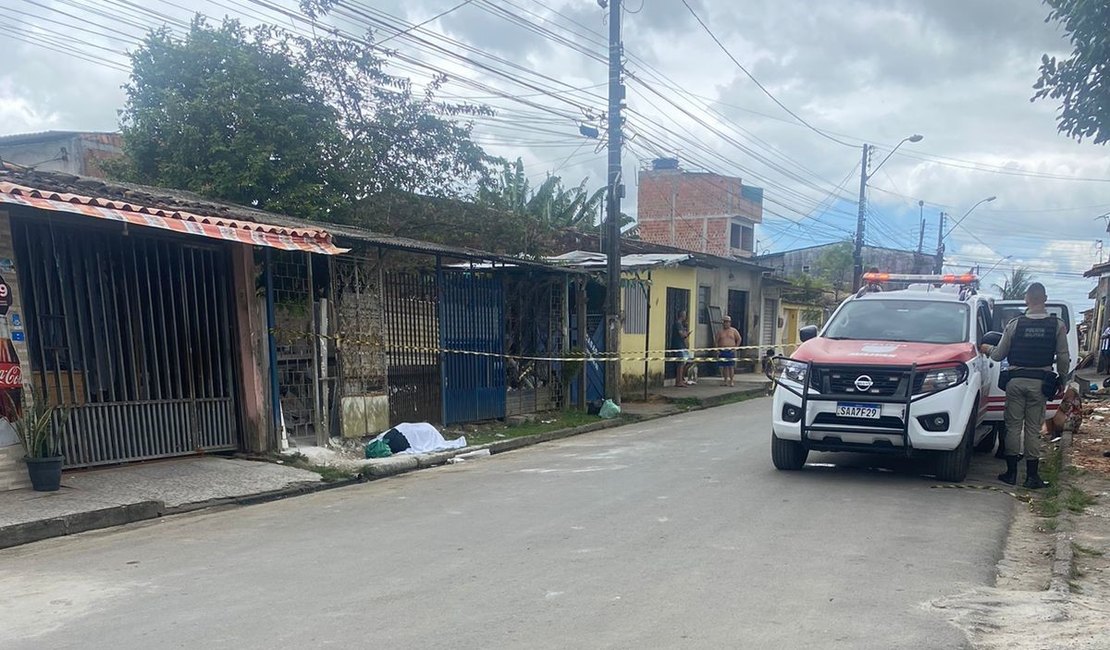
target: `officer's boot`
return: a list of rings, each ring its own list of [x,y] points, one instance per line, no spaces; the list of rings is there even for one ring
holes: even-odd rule
[[[1005,458],[1007,466],[1007,469],[1005,473],[998,475],[997,479],[1010,485],[1015,485],[1017,481],[1017,471],[1019,456],[1006,456]]]
[[[1029,459],[1026,461],[1027,469],[1027,476],[1025,481],[1022,486],[1029,489],[1039,489],[1048,487],[1049,484],[1043,481],[1039,475],[1039,459]]]

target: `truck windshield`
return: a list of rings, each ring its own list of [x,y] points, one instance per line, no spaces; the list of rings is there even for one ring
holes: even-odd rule
[[[914,342],[944,344],[967,342],[969,338],[970,319],[968,306],[964,303],[932,301],[882,299],[878,300],[864,300],[851,301],[844,305],[834,317],[824,333],[825,337],[837,339]]]

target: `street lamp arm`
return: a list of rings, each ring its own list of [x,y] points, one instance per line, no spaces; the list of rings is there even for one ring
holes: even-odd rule
[[[875,174],[897,151],[905,142],[918,142],[922,140],[923,136],[916,134],[902,139],[882,160],[875,168],[865,175],[869,178]]]
[[[993,201],[998,197],[994,196],[991,196],[981,200],[975,204],[957,220],[949,230],[943,235],[943,239],[946,239],[962,222],[971,212],[984,203]]]

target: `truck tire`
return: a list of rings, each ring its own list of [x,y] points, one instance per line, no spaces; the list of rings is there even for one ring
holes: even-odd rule
[[[772,433],[771,452],[773,464],[777,470],[795,471],[803,468],[809,451],[799,442],[780,439]]]
[[[974,433],[974,422],[972,419],[958,447],[953,450],[939,453],[936,466],[936,478],[942,481],[959,483],[965,479],[969,469],[972,455],[972,444]]]
[[[998,437],[998,432],[996,427],[992,426],[991,431],[980,440],[974,447],[974,451],[980,453],[988,453],[993,450]]]

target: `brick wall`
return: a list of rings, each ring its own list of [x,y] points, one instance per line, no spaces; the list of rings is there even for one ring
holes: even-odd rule
[[[24,383],[29,383],[31,376],[28,348],[25,341],[16,341],[14,337],[26,330],[14,326],[15,318],[18,314],[19,321],[24,320],[19,283],[14,270],[14,247],[8,212],[0,211],[0,276],[11,286],[12,302],[7,315],[0,318],[7,318],[13,334],[13,343],[16,353],[21,361]],[[17,444],[0,448],[0,490],[13,489],[29,485],[25,465],[21,460],[24,454],[22,447]],[[25,392],[23,398],[25,404],[29,402],[31,396]],[[5,421],[4,426],[9,426]]]
[[[641,239],[649,242],[674,246],[688,250],[726,256],[730,254],[730,219],[735,216],[745,217],[755,223],[762,222],[762,205],[741,196],[742,184],[739,178],[706,173],[694,173],[677,170],[643,170],[639,173],[637,217]]]

